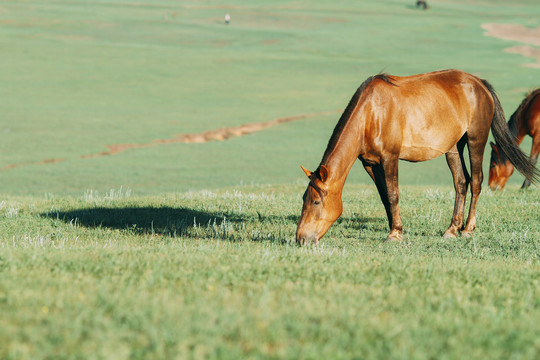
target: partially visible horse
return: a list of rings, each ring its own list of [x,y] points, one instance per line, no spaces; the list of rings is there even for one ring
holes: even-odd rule
[[[526,135],[531,136],[533,140],[530,157],[532,164],[536,164],[540,151],[540,87],[527,95],[517,109],[509,119],[508,126],[512,134],[516,139],[518,146],[522,142]],[[514,166],[505,156],[501,151],[499,145],[495,143],[491,143],[492,150],[491,155],[488,185],[493,190],[502,189],[514,171]],[[530,180],[526,178],[521,188],[527,188],[531,184]]]
[[[476,209],[483,179],[482,162],[490,128],[503,153],[525,177],[532,181],[538,179],[539,173],[520,150],[507,126],[503,110],[492,86],[486,81],[458,70],[445,70],[436,72],[405,77],[378,75],[370,77],[359,87],[343,113],[334,130],[320,164],[314,172],[302,168],[310,180],[303,197],[303,206],[296,233],[296,241],[302,244],[311,242],[316,244],[342,213],[342,190],[349,172],[356,159],[360,160],[368,173],[375,183],[387,214],[390,230],[388,240],[402,240],[403,226],[399,210],[398,163],[400,159],[415,162],[430,160],[444,154],[452,174],[456,193],[454,211],[450,225],[443,237],[456,237],[460,230],[462,236],[471,236],[476,226]],[[467,222],[463,228],[465,201],[469,182],[472,196]],[[468,145],[471,175],[467,171],[463,154],[464,146]]]
[[[424,11],[425,10],[429,9],[429,6],[428,6],[426,1],[420,0],[418,0],[416,3],[416,7],[418,8],[422,7]]]

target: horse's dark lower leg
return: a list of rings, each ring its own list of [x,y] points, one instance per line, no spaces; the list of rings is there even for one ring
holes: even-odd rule
[[[364,163],[364,167],[375,183],[381,199],[385,208],[388,220],[390,232],[386,240],[402,240],[402,222],[400,217],[398,205],[399,195],[397,172],[397,158],[395,164],[390,166],[376,165],[368,165]]]
[[[464,212],[467,189],[469,181],[469,176],[464,165],[463,156],[463,144],[458,150],[458,146],[456,144],[446,155],[446,159],[452,174],[456,194],[455,201],[454,210],[451,223],[449,227],[444,233],[443,237],[448,238],[455,238],[460,230],[462,229],[464,220]]]
[[[540,151],[540,138],[538,141],[534,141],[537,139],[533,139],[533,141],[530,158],[532,164],[536,166],[537,161]],[[523,189],[529,187],[532,183],[527,179],[526,178],[521,188]]]
[[[380,197],[385,209],[389,223],[389,227],[392,228],[392,219],[390,207],[390,204],[388,200],[388,196],[385,179],[384,171],[381,165],[368,165],[363,163],[365,169],[374,182],[377,188]]]

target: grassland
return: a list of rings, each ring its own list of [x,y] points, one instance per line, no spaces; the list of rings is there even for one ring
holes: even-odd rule
[[[0,169],[11,165],[28,164],[0,172],[3,191],[20,195],[67,194],[78,196],[89,188],[103,192],[127,186],[140,195],[216,188],[246,184],[283,184],[303,179],[298,166],[316,167],[339,113],[309,118],[223,143],[167,145],[122,153],[115,156],[85,159],[80,156],[103,152],[108,145],[148,143],[156,139],[171,139],[176,134],[191,133],[290,116],[342,110],[360,83],[369,76],[380,71],[403,75],[456,67],[488,79],[498,91],[507,114],[517,107],[526,91],[538,85],[538,70],[520,66],[531,62],[530,58],[503,52],[505,48],[519,43],[483,36],[482,23],[513,23],[533,27],[539,26],[540,12],[535,0],[511,2],[503,1],[479,2],[439,1],[428,12],[418,11],[406,1],[357,2],[345,0],[324,3],[277,1],[267,4],[238,0],[225,7],[221,2],[132,1],[84,2],[62,0],[51,2],[30,1],[1,4],[0,102],[2,109],[0,120]],[[402,184],[449,184],[447,166],[441,158],[418,170],[403,164]],[[369,183],[369,178],[360,171],[353,172],[350,182]],[[225,27],[222,18],[227,11],[232,14],[231,26]],[[50,159],[64,160],[57,163],[38,163]],[[523,180],[517,175],[512,180],[516,185]]]
[[[100,197],[90,192],[79,198],[13,198],[2,205],[0,268],[2,276],[0,286],[0,357],[8,359],[81,358],[282,358],[299,359],[322,358],[536,358],[540,352],[538,337],[540,311],[539,214],[529,210],[540,206],[539,192],[519,192],[514,188],[501,195],[488,193],[482,197],[477,235],[471,240],[442,240],[441,235],[449,221],[453,201],[451,189],[404,187],[402,209],[407,230],[403,244],[382,244],[387,228],[383,209],[374,188],[356,184],[346,191],[345,213],[318,248],[299,248],[291,241],[300,202],[300,187],[261,187],[198,192],[141,198],[119,190]]]
[[[522,66],[532,60],[503,50],[518,43],[484,36],[483,23],[519,24],[532,28],[540,26],[540,9],[536,0],[504,1],[432,1],[429,12],[415,10],[412,1],[274,1],[261,4],[245,0],[235,0],[226,5],[217,1],[27,1],[6,1],[0,4],[0,359],[220,359],[259,358],[294,359],[412,359],[535,359],[540,357],[540,193],[537,188],[519,192],[522,177],[514,175],[503,193],[482,192],[478,211],[478,229],[473,239],[442,240],[441,235],[449,223],[454,200],[450,174],[443,158],[420,164],[400,164],[401,209],[406,232],[402,244],[382,243],[387,233],[385,214],[374,186],[359,166],[352,171],[344,191],[344,213],[317,247],[296,247],[293,238],[306,180],[298,165],[316,168],[339,113],[361,81],[380,70],[399,75],[456,67],[488,79],[498,91],[507,115],[517,107],[526,91],[538,85],[539,69]],[[117,144],[147,144],[185,134],[303,114],[318,114],[239,138],[198,144],[171,143],[131,149],[111,156],[94,156]],[[222,23],[227,11],[233,17],[229,27]]]

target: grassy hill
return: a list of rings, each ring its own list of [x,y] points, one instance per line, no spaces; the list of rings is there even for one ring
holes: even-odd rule
[[[539,86],[539,69],[528,67],[532,59],[503,50],[521,43],[484,36],[484,23],[517,24],[532,28],[540,27],[540,9],[536,0],[504,1],[429,1],[429,11],[416,10],[413,1],[231,1],[49,1],[6,1],[0,4],[0,290],[0,359],[312,359],[316,358],[411,359],[535,359],[539,357],[540,279],[540,191],[517,191],[523,177],[514,174],[504,192],[483,191],[479,204],[477,232],[469,239],[442,240],[441,235],[449,224],[454,200],[451,177],[443,158],[420,164],[400,163],[401,209],[405,230],[402,244],[382,243],[388,232],[385,212],[373,184],[360,166],[353,169],[344,191],[344,213],[317,247],[297,247],[293,239],[306,180],[298,165],[316,168],[341,111],[364,78],[381,71],[402,76],[455,67],[489,80],[497,89],[507,115],[513,112],[529,89]],[[248,135],[203,143],[178,143],[182,135],[294,117]],[[231,14],[231,24],[224,25],[225,13]]]
[[[88,189],[104,191],[124,185],[138,194],[154,194],[247,184],[290,183],[302,178],[299,164],[316,168],[334,124],[358,85],[367,77],[382,70],[398,76],[456,67],[487,79],[496,87],[508,115],[518,106],[526,91],[538,85],[538,70],[520,66],[531,60],[502,50],[517,43],[484,36],[483,23],[507,23],[539,26],[540,11],[533,1],[433,2],[429,11],[421,11],[406,1],[336,1],[316,4],[304,1],[277,1],[267,4],[237,1],[224,5],[220,2],[132,1],[83,2],[69,1],[43,2],[8,2],[1,6],[1,83],[0,150],[2,154],[0,180],[5,193],[42,195],[46,193],[79,195]],[[116,144],[146,144],[158,139],[171,139],[177,134],[192,133],[298,115],[331,112],[331,114],[311,117],[223,143],[193,144],[172,144],[132,150],[114,156],[86,159],[86,155],[97,154]],[[426,165],[402,166],[401,183],[451,184],[445,162],[441,158]],[[370,181],[363,171],[353,171],[350,182],[365,183]],[[232,14],[231,25],[224,25],[224,13]],[[522,179],[515,175],[512,180],[516,185]],[[528,153],[530,143],[523,144]]]

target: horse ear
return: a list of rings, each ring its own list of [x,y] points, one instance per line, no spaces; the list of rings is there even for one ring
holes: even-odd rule
[[[312,172],[305,168],[301,165],[301,167],[304,172],[308,178],[310,178],[312,174]]]
[[[323,183],[326,182],[326,181],[328,177],[328,170],[326,166],[325,165],[321,165],[319,171],[320,176],[321,180]]]
[[[491,142],[490,141],[490,145],[493,151],[497,153],[498,153],[498,149],[495,143]]]

